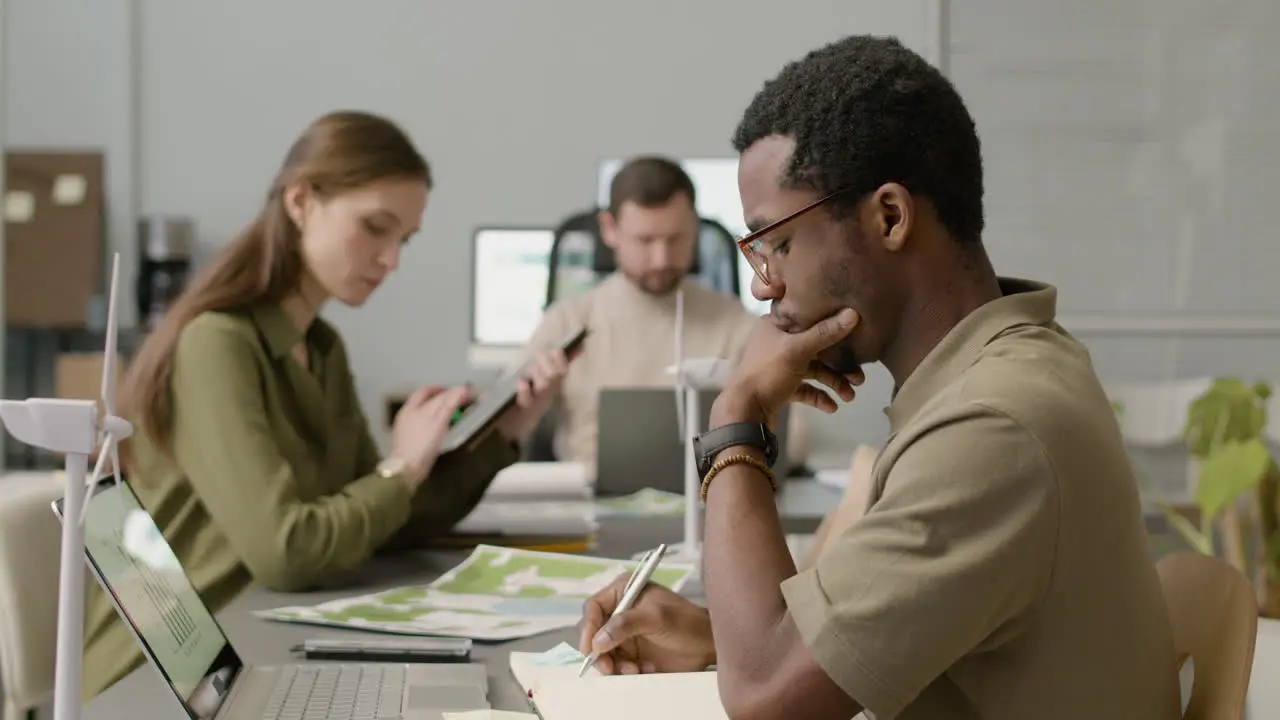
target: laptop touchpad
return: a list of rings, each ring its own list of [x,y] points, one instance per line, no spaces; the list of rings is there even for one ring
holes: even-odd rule
[[[490,706],[484,693],[481,689],[471,685],[438,686],[426,685],[412,685],[407,690],[405,713],[430,709],[435,710],[465,710],[488,709]]]

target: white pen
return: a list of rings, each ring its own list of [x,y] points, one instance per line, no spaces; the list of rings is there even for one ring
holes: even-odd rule
[[[646,585],[663,558],[667,548],[666,544],[661,544],[654,550],[649,552],[636,568],[624,589],[622,598],[611,614],[609,619],[625,611],[634,603],[640,592]],[[595,663],[599,655],[596,651],[592,651],[585,659],[578,673],[579,678]]]

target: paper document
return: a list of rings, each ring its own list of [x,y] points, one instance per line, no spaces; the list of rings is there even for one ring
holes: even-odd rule
[[[481,545],[466,560],[431,583],[431,587],[449,593],[489,595],[520,599],[529,603],[561,603],[567,600],[574,601],[575,624],[581,610],[581,602],[605,587],[621,574],[633,572],[637,563],[632,561],[494,547]],[[683,587],[692,570],[689,566],[668,562],[661,565],[651,576],[651,581],[679,592]]]
[[[260,617],[282,621],[334,626],[402,634],[455,636],[490,641],[510,640],[575,626],[580,621],[582,601],[612,582],[619,575],[633,571],[637,562],[479,545],[466,560],[427,586],[406,587],[309,606],[283,607],[254,613]],[[679,592],[691,574],[691,566],[665,563],[653,574],[652,581]]]
[[[684,513],[684,495],[650,488],[646,488],[622,497],[600,499],[596,501],[595,513],[597,517],[654,516],[678,516]]]
[[[545,653],[511,652],[509,663],[513,674],[521,687],[530,693],[531,700],[542,720],[597,720],[604,717],[613,720],[684,720],[716,720],[727,717],[720,700],[716,671],[603,676],[593,666],[579,679],[577,664],[540,664],[539,660],[561,652],[558,646]]]
[[[604,717],[614,720],[729,720],[720,699],[716,671],[686,673],[663,673],[575,678],[555,678],[542,683],[532,696],[532,702],[542,720],[597,720]],[[570,668],[575,676],[577,669]]]
[[[502,641],[527,637],[573,625],[578,619],[566,623],[567,603],[559,615],[532,614],[500,597],[459,595],[439,592],[427,587],[407,587],[386,592],[332,601],[314,606],[283,607],[254,613],[266,619],[410,635],[427,635],[463,637],[484,641]]]
[[[592,491],[586,464],[574,462],[519,462],[505,468],[496,475],[485,494],[485,499],[518,499],[534,497],[555,498],[590,498]]]
[[[485,499],[475,509],[454,527],[453,534],[460,535],[551,536],[586,536],[594,534],[598,528],[595,505],[590,500],[570,501],[512,501],[496,502]]]

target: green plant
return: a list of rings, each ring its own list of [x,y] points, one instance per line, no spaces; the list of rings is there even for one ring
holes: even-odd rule
[[[1266,402],[1273,392],[1265,382],[1249,385],[1236,378],[1216,379],[1207,390],[1190,404],[1183,434],[1190,452],[1199,462],[1195,502],[1200,512],[1199,528],[1164,502],[1161,507],[1172,526],[1200,553],[1215,554],[1215,525],[1225,511],[1244,495],[1255,492],[1258,501],[1261,559],[1267,577],[1280,579],[1280,524],[1277,517],[1277,468],[1263,437],[1267,422]],[[1243,537],[1239,547],[1248,545]]]

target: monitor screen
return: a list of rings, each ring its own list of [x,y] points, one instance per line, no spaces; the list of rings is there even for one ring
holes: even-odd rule
[[[746,235],[747,230],[737,184],[738,158],[696,158],[680,160],[680,164],[693,182],[697,196],[696,207],[698,214],[702,217],[717,221],[736,236]],[[768,303],[759,302],[751,295],[750,281],[754,273],[748,262],[739,254],[738,258],[739,272],[740,296],[745,307],[753,313],[762,314],[769,312]],[[597,202],[600,207],[607,207],[609,200],[610,183],[625,160],[611,157],[600,164]]]
[[[541,319],[546,299],[549,274],[549,261],[554,235],[552,229],[482,228],[476,231],[473,240],[473,307],[472,342],[481,345],[523,345],[531,338]]]
[[[207,605],[203,602],[168,542],[127,484],[103,484],[96,486],[85,523],[85,551],[95,574],[139,642],[193,718],[211,718],[226,695],[241,663]],[[67,512],[58,501],[59,515]]]

